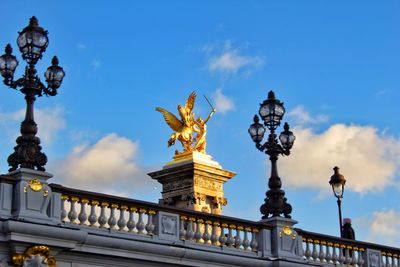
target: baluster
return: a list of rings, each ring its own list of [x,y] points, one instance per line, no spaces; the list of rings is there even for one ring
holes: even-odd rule
[[[65,222],[65,219],[67,215],[67,211],[65,205],[66,207],[66,201],[68,200],[68,196],[62,195],[61,198],[61,221],[64,222]]]
[[[250,243],[250,248],[251,246],[252,251],[255,251],[256,252],[258,248],[258,244],[257,240],[256,235],[259,231],[257,228],[253,228],[252,235],[252,239]]]
[[[390,253],[386,253],[385,258],[385,267],[390,267],[389,260],[389,259],[391,255]]]
[[[365,252],[364,248],[359,248],[358,255],[358,260],[357,265],[359,266],[363,266],[364,262],[363,255],[364,250]]]
[[[248,249],[250,246],[250,241],[248,237],[248,233],[251,232],[251,228],[249,227],[245,227],[244,232],[244,238],[242,243],[243,247],[244,250],[248,250]]]
[[[339,259],[337,252],[337,249],[339,249],[340,251],[339,244],[335,243],[333,247],[331,248],[333,248],[333,252],[332,259],[333,264],[337,264]]]
[[[330,247],[333,247],[333,243],[329,242],[326,244],[326,248],[325,257],[326,261],[328,264],[331,263],[332,255],[330,252]]]
[[[156,213],[154,210],[149,210],[148,215],[148,219],[147,223],[145,227],[147,234],[147,235],[152,236],[154,235],[154,232],[153,232],[155,228],[155,226],[153,222],[153,215],[157,214]]]
[[[238,226],[236,229],[235,247],[238,249],[240,249],[242,244],[242,240],[240,236],[240,231],[242,231],[244,229],[243,226]]]
[[[194,222],[197,220],[193,217],[190,217],[189,219],[187,231],[187,240],[192,241],[193,241],[194,235],[195,235],[194,230]]]
[[[69,214],[68,212],[68,217],[70,221],[70,222],[75,224],[76,223],[75,221],[77,218],[78,213],[77,215],[75,204],[79,201],[79,198],[77,197],[71,197],[70,205],[71,203]]]
[[[136,226],[137,229],[139,234],[143,234],[145,229],[145,225],[144,221],[143,216],[146,211],[146,209],[139,209],[139,215],[138,222]]]
[[[100,205],[99,204],[99,202],[94,200],[91,201],[91,206],[89,218],[88,218],[90,225],[91,226],[93,227],[97,221],[98,218],[96,214],[96,206]]]
[[[210,236],[209,230],[209,226],[212,225],[212,222],[208,220],[206,222],[205,220],[204,228],[204,232],[202,237],[204,242],[204,244],[209,244],[209,241],[211,237]]]
[[[347,247],[344,245],[340,245],[339,252],[339,263],[343,265],[345,261],[345,257],[343,253],[343,250]]]
[[[119,207],[118,204],[111,204],[110,212],[110,216],[108,220],[109,228],[109,229],[113,229],[117,223],[117,220],[115,216],[115,209],[117,209]]]
[[[312,239],[307,239],[305,238],[302,240],[306,242],[305,257],[307,260],[311,260],[311,256],[310,243],[314,242],[313,241]]]
[[[318,240],[314,240],[312,248],[312,255],[313,261],[317,261],[318,257],[317,246],[318,243],[319,245],[319,241]]]
[[[395,267],[396,263],[395,265],[395,258],[394,254],[389,253],[392,255],[390,255],[391,261],[390,267]]]
[[[399,264],[398,259],[398,255],[396,254],[394,254],[392,260],[392,267],[398,267],[398,262]]]
[[[386,253],[385,252],[381,252],[381,262],[382,266],[385,266],[385,261]]]
[[[126,226],[127,222],[125,219],[125,212],[128,208],[129,207],[125,205],[121,205],[120,210],[120,216],[118,221],[117,224],[119,228],[119,231],[123,231]]]
[[[381,265],[384,266],[385,266],[385,259],[386,253],[385,252],[381,252]]]
[[[325,241],[321,241],[320,243],[319,250],[319,259],[321,263],[323,263],[325,259],[325,254],[323,248],[323,246],[326,246],[326,242]]]
[[[358,261],[356,255],[359,250],[358,247],[353,247],[352,255],[350,256],[352,256],[351,259],[351,263],[353,266],[357,266],[356,265]]]
[[[228,224],[224,223],[222,223],[221,226],[221,230],[219,238],[220,245],[221,247],[225,245],[226,245],[227,237],[226,238],[224,231],[225,233],[225,228],[229,227],[228,226]]]
[[[99,227],[101,228],[105,228],[105,224],[107,223],[107,218],[105,214],[105,210],[109,205],[110,204],[106,202],[102,202],[101,204],[101,208],[100,215],[98,218]]]
[[[185,224],[187,220],[187,217],[185,216],[181,216],[180,219],[180,230],[179,234],[180,240],[185,240],[186,235],[187,231],[185,229]]]
[[[212,245],[217,246],[218,240],[217,231],[217,227],[221,225],[220,224],[219,222],[213,222],[212,227],[211,238],[210,236],[211,243]]]
[[[196,242],[198,243],[200,242],[202,237],[201,230],[201,225],[204,221],[202,219],[198,219],[196,223],[195,221],[196,229],[194,237]]]
[[[134,212],[138,211],[137,210],[137,208],[133,207],[132,206],[129,210],[129,218],[127,223],[127,227],[129,232],[133,232],[135,228],[136,224],[135,220],[134,219]]]
[[[88,199],[82,199],[81,202],[81,208],[80,212],[78,216],[78,220],[80,221],[80,225],[84,225],[85,224],[87,219],[88,219],[88,216],[86,212],[86,204],[90,203]]]
[[[229,224],[228,237],[226,243],[228,247],[232,248],[235,242],[235,240],[233,234],[233,229],[236,229],[236,226],[231,224],[230,226]]]
[[[351,257],[350,255],[352,248],[351,246],[346,246],[345,251],[345,259],[344,263],[347,264],[347,265],[351,263]]]

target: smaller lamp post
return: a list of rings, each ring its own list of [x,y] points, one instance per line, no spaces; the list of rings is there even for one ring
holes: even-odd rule
[[[342,221],[341,201],[343,197],[344,192],[344,188],[346,181],[346,180],[343,175],[339,173],[339,166],[338,168],[337,166],[333,168],[335,174],[331,176],[329,183],[332,187],[332,188],[334,195],[337,199],[338,208],[339,216],[340,236],[342,237],[343,228]]]
[[[48,67],[44,75],[46,79],[47,86],[42,83],[37,75],[36,64],[41,58],[47,47],[49,42],[47,31],[40,27],[36,17],[32,17],[29,22],[29,25],[24,28],[19,34],[17,40],[17,44],[21,53],[22,57],[27,63],[24,74],[21,78],[15,80],[14,75],[18,62],[16,58],[12,53],[11,45],[7,44],[5,50],[5,54],[0,57],[0,73],[4,78],[3,82],[7,86],[14,89],[18,89],[25,95],[25,99],[27,104],[25,118],[21,124],[20,130],[21,134],[16,140],[17,144],[14,148],[14,152],[8,157],[8,162],[11,167],[9,171],[14,171],[19,167],[32,169],[36,169],[40,171],[45,171],[44,165],[47,163],[47,156],[41,151],[40,140],[36,135],[38,130],[37,125],[34,120],[34,104],[36,97],[44,94],[48,96],[56,96],[57,90],[60,86],[65,75],[64,70],[58,64],[58,60],[55,55],[52,60],[52,65]]]
[[[250,125],[250,127],[248,131],[252,139],[256,144],[256,148],[268,155],[271,161],[271,175],[268,183],[269,189],[266,193],[266,197],[263,204],[260,208],[261,213],[263,214],[262,219],[267,219],[269,215],[276,216],[280,216],[281,213],[287,218],[291,218],[290,214],[292,210],[292,208],[285,197],[285,192],[281,189],[282,183],[277,170],[277,161],[279,155],[289,155],[295,139],[295,137],[289,129],[289,125],[285,123],[283,132],[279,136],[279,142],[275,131],[280,124],[285,112],[285,109],[282,102],[275,98],[275,93],[271,90],[268,94],[268,99],[260,104],[259,114],[265,125],[260,124],[258,115],[254,115],[254,123]],[[260,144],[266,131],[264,125],[266,126],[270,132],[268,136],[268,140],[263,144]]]

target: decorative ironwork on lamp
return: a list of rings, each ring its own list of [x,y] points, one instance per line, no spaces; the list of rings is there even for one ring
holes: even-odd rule
[[[13,171],[20,167],[40,170],[41,171],[45,170],[44,166],[47,162],[47,156],[41,151],[40,140],[36,135],[38,130],[37,125],[34,120],[34,111],[33,106],[37,96],[41,96],[44,94],[48,96],[56,96],[57,90],[60,86],[65,75],[63,68],[59,66],[57,57],[53,57],[52,64],[45,73],[47,87],[42,83],[37,75],[36,64],[47,48],[49,42],[47,34],[49,33],[40,26],[36,17],[32,17],[28,26],[21,31],[17,39],[17,43],[23,59],[28,63],[25,69],[25,74],[20,78],[14,81],[14,73],[18,63],[17,59],[12,53],[11,45],[7,44],[4,55],[0,56],[0,74],[4,77],[3,83],[13,89],[19,89],[25,96],[27,104],[25,119],[22,121],[20,130],[21,134],[16,141],[18,145],[14,147],[14,151],[8,158],[8,163],[11,167],[9,171]]]
[[[277,170],[277,160],[279,155],[289,155],[295,140],[295,136],[289,129],[289,125],[285,122],[284,130],[280,135],[278,140],[275,130],[279,127],[285,112],[284,106],[282,102],[275,98],[275,93],[271,90],[268,94],[268,99],[264,101],[260,105],[259,114],[263,121],[264,125],[260,123],[258,115],[254,115],[254,123],[250,125],[250,127],[248,131],[252,139],[256,144],[256,148],[270,156],[271,164],[271,175],[268,183],[269,189],[266,193],[266,197],[263,204],[260,208],[260,210],[263,215],[262,219],[266,219],[270,215],[275,216],[279,216],[282,214],[287,218],[291,218],[290,214],[292,210],[292,208],[285,197],[285,192],[281,189],[282,183]],[[261,144],[266,130],[264,124],[270,132],[267,141],[263,144]]]

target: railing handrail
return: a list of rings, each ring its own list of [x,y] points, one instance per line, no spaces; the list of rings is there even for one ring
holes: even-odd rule
[[[3,182],[10,184],[14,184],[18,181],[16,179],[10,176],[4,175],[0,175],[0,181]]]
[[[298,234],[304,238],[309,239],[315,240],[335,243],[347,245],[349,246],[362,248],[366,249],[366,248],[378,250],[382,252],[396,254],[400,255],[400,248],[392,247],[384,245],[362,241],[346,239],[347,238],[342,238],[334,236],[322,234],[308,231],[298,228],[295,228],[295,230]]]
[[[113,203],[121,205],[133,205],[138,208],[142,208],[173,213],[176,213],[182,216],[190,216],[198,218],[204,219],[205,221],[210,219],[216,221],[225,222],[231,224],[233,223],[255,228],[272,228],[269,225],[264,223],[231,217],[223,215],[219,215],[208,213],[199,212],[181,208],[173,207],[166,206],[155,203],[134,199],[123,197],[88,191],[72,188],[67,187],[57,184],[52,183],[48,185],[52,188],[52,192],[57,192],[69,196],[73,196],[95,200],[103,202]]]

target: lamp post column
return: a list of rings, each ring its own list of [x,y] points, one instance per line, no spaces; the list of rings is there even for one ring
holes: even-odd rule
[[[16,171],[19,167],[41,171],[45,171],[44,167],[47,162],[47,158],[45,154],[41,152],[40,140],[36,135],[38,131],[38,127],[34,120],[34,104],[36,97],[44,94],[48,96],[55,96],[65,75],[64,70],[58,66],[58,61],[57,57],[53,57],[51,66],[46,70],[45,75],[47,87],[39,79],[35,65],[40,60],[48,45],[47,31],[40,27],[36,17],[32,17],[28,25],[20,32],[17,41],[22,57],[27,63],[24,74],[21,78],[14,80],[14,72],[18,64],[16,57],[12,55],[12,49],[10,44],[6,45],[5,54],[0,57],[0,73],[4,79],[4,84],[13,89],[18,89],[25,95],[26,107],[25,119],[21,123],[20,131],[21,135],[16,140],[17,145],[14,147],[14,151],[8,158],[8,163],[10,167],[9,172]]]
[[[339,219],[340,233],[341,238],[343,235],[343,229],[342,216],[341,203],[341,199],[339,198],[338,197],[337,202],[339,215]]]
[[[337,202],[339,215],[340,237],[342,237],[343,230],[342,215],[341,205],[344,192],[344,188],[346,181],[346,180],[343,175],[339,173],[339,167],[335,166],[337,167],[333,167],[334,173],[331,177],[329,182],[332,187],[333,192],[335,197],[337,198]]]

